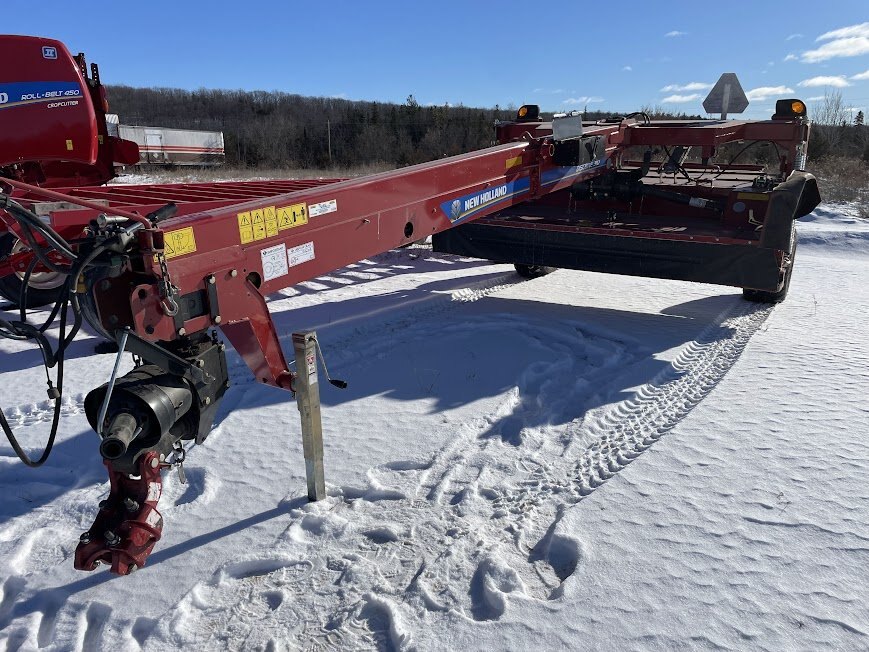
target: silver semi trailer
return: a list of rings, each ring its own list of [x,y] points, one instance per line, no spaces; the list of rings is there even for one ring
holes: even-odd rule
[[[107,126],[110,134],[138,143],[140,152],[140,165],[221,165],[225,162],[224,139],[222,132],[140,126],[119,124],[116,115],[107,115]]]

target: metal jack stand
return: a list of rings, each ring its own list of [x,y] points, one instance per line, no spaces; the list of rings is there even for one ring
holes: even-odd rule
[[[317,501],[326,497],[323,458],[322,430],[319,387],[317,369],[317,347],[316,332],[292,333],[292,340],[295,354],[297,374],[294,388],[297,393],[297,403],[301,418],[303,447],[306,469],[308,496],[310,501]]]

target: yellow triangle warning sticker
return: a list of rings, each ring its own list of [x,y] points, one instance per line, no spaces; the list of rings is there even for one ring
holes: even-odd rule
[[[165,233],[164,240],[164,251],[166,259],[195,252],[197,250],[194,231],[193,227],[187,227]]]

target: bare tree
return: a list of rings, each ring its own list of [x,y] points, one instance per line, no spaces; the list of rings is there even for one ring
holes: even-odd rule
[[[813,106],[812,116],[815,123],[822,125],[841,126],[842,122],[850,123],[852,114],[851,108],[846,106],[843,99],[841,91],[833,90],[827,90],[823,98]]]

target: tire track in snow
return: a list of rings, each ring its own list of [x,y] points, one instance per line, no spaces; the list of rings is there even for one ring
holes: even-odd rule
[[[412,649],[415,643],[406,621],[424,618],[427,611],[457,610],[477,620],[497,620],[506,610],[510,595],[539,599],[557,599],[560,587],[582,560],[582,544],[556,531],[564,512],[598,488],[687,416],[729,371],[772,310],[735,300],[695,340],[682,347],[668,368],[637,390],[633,397],[571,420],[559,435],[554,427],[527,428],[520,445],[506,444],[495,437],[481,436],[506,415],[525,417],[521,392],[512,392],[489,417],[468,425],[427,464],[396,463],[382,467],[374,485],[382,487],[389,473],[402,491],[376,492],[356,498],[339,495],[296,511],[285,538],[294,544],[292,563],[300,563],[300,552],[313,570],[298,589],[312,595],[320,613],[286,614],[269,607],[271,595],[282,586],[267,558],[258,562],[266,568],[254,579],[222,570],[211,581],[197,585],[172,613],[171,621],[185,632],[179,639],[177,627],[162,628],[154,639],[158,647],[169,642],[207,649],[216,645],[268,648],[274,641],[258,638],[257,631],[283,631],[305,649],[338,648]],[[212,605],[220,620],[199,623],[197,602]],[[253,619],[238,604],[259,604]],[[279,538],[277,549],[287,545]]]
[[[565,466],[563,459],[546,462],[536,469],[529,479],[531,490],[515,495],[505,492],[495,501],[503,512],[514,516],[514,545],[510,556],[521,564],[523,560],[533,566],[536,587],[532,592],[536,598],[558,597],[557,589],[581,560],[581,547],[577,541],[570,541],[557,533],[557,526],[568,508],[588,496],[638,457],[685,418],[715,387],[736,363],[753,335],[763,326],[774,307],[750,304],[737,299],[734,305],[727,309],[693,341],[683,347],[671,364],[654,379],[640,388],[633,397],[585,417],[578,440],[592,441],[575,462]]]

